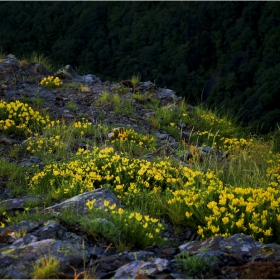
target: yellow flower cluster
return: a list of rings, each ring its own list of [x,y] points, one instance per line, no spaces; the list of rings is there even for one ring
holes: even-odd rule
[[[280,201],[280,190],[269,187],[266,190],[254,188],[242,188],[226,187],[220,190],[217,190],[218,199],[210,201],[205,200],[208,209],[210,210],[209,215],[205,216],[206,223],[203,227],[203,224],[198,226],[198,233],[204,238],[216,235],[228,236],[237,233],[242,233],[250,235],[262,242],[271,242],[280,241],[279,237],[280,227],[278,226],[280,219],[280,211],[279,207]]]
[[[277,164],[274,166],[267,168],[266,173],[267,177],[271,178],[270,179],[270,183],[269,184],[271,187],[278,188],[280,187],[280,153],[279,155],[278,164]]]
[[[187,167],[183,167],[180,180],[176,182],[179,183],[178,187],[174,190],[170,189],[166,190],[169,192],[169,196],[167,212],[170,217],[175,224],[187,223],[190,226],[197,228],[197,221],[203,224],[205,221],[204,217],[204,213],[205,203],[212,200],[217,198],[217,192],[221,190],[223,186],[222,182],[215,176],[213,172],[209,170],[205,173],[201,171],[196,171],[191,169]],[[188,219],[185,221],[186,217]]]
[[[135,158],[131,158],[127,155],[122,153],[121,154],[115,153],[113,147],[102,149],[96,148],[92,151],[79,149],[75,156],[68,162],[63,162],[47,165],[43,171],[34,175],[31,179],[30,183],[30,187],[34,189],[40,189],[42,193],[51,192],[54,197],[64,196],[68,197],[106,185],[110,185],[119,198],[126,202],[131,194],[137,194],[143,189],[153,190],[155,192],[160,189],[163,190],[174,185],[177,181],[181,183],[180,175],[181,171],[174,167],[169,160],[152,162]],[[185,181],[189,180],[186,176]]]
[[[85,130],[86,132],[90,127],[91,129],[92,123],[88,122],[81,122],[79,121],[74,123],[74,127],[78,129],[79,130],[81,135],[84,135],[85,134]]]
[[[61,80],[57,77],[54,78],[53,76],[50,76],[43,78],[40,83],[40,85],[47,87],[52,88],[60,87],[62,84]]]
[[[136,132],[132,129],[119,128],[115,128],[108,136],[112,138],[111,142],[116,148],[116,149],[120,150],[124,152],[130,152],[135,155],[141,155],[147,152],[149,152],[155,150],[156,142],[155,143],[155,138],[150,136],[145,135]]]
[[[228,150],[233,150],[242,149],[246,147],[247,147],[253,143],[253,138],[247,140],[243,138],[238,139],[236,138],[229,138],[223,137],[219,140],[222,142],[222,148]]]
[[[31,134],[33,129],[38,129],[45,125],[49,122],[49,116],[44,117],[40,115],[39,111],[34,111],[28,104],[17,101],[8,103],[2,100],[0,103],[0,129],[13,133],[27,134]]]
[[[222,118],[217,118],[213,113],[210,112],[200,115],[200,118],[207,122],[208,124],[209,122],[210,127],[211,127],[223,124],[223,125],[230,126],[232,125],[232,123]]]
[[[27,142],[28,146],[26,147],[26,151],[27,150],[34,154],[35,153],[39,153],[43,151],[44,153],[48,154],[52,154],[52,153],[57,151],[57,150],[65,148],[66,150],[66,144],[62,141],[61,140],[59,135],[55,136],[45,137],[36,137],[36,134],[35,137],[31,137],[27,139]]]

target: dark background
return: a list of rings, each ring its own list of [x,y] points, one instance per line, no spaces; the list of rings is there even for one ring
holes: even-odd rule
[[[59,67],[69,64],[81,74],[93,73],[103,80],[118,81],[131,78],[133,74],[141,74],[141,81],[151,80],[158,86],[167,87],[176,91],[178,95],[184,96],[193,105],[203,101],[218,108],[232,109],[243,123],[252,124],[261,132],[265,133],[275,129],[280,121],[280,2],[238,2],[234,1],[216,2],[64,2],[11,2],[0,2],[0,45],[4,54],[11,53],[19,57],[27,56],[34,51],[48,56]]]

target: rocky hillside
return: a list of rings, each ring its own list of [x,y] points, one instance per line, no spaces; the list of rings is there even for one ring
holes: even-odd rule
[[[19,61],[13,54],[0,59],[0,277],[12,279],[45,278],[152,279],[182,279],[191,277],[221,279],[244,278],[280,278],[279,213],[279,156],[273,149],[275,142],[267,142],[253,138],[246,138],[232,120],[217,116],[213,112],[189,105],[172,90],[158,87],[150,81],[140,82],[138,77],[115,83],[103,82],[93,74],[80,76],[68,65],[52,73],[45,69],[42,64]],[[242,186],[243,174],[248,187]]]

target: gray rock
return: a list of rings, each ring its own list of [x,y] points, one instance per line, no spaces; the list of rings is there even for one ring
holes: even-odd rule
[[[114,279],[136,279],[136,278],[140,273],[139,271],[144,262],[139,260],[135,260],[137,261],[133,261],[123,266],[118,269],[117,270],[115,274]]]
[[[7,210],[5,211],[16,209],[23,209],[25,204],[31,202],[32,202],[35,200],[40,200],[44,198],[44,196],[42,195],[37,196],[35,195],[28,195],[30,196],[25,196],[18,198],[9,199],[1,201],[1,206],[5,208]]]
[[[14,66],[18,66],[18,68],[20,64],[19,61],[14,55],[10,54],[6,56],[1,62],[2,64],[6,64]]]
[[[87,260],[89,253],[83,246],[83,244],[73,243],[70,242],[52,239],[44,239],[44,240],[32,242],[26,245],[22,245],[18,247],[11,245],[0,249],[0,277],[6,279],[6,278],[19,279],[27,279],[32,277],[33,267],[34,264],[39,261],[39,259],[45,256],[52,256],[59,260],[59,270],[62,271],[68,269],[69,265],[76,266],[80,263]]]
[[[136,90],[141,91],[146,90],[155,89],[155,84],[150,81],[145,82],[141,83],[137,88],[136,86]]]
[[[154,278],[155,274],[159,273],[168,268],[169,261],[165,259],[160,258],[156,258],[156,259],[151,261],[145,262],[139,260],[133,261],[121,267],[116,271],[114,279],[136,279],[139,277],[149,276]]]
[[[44,210],[47,212],[56,212],[58,215],[61,210],[74,208],[76,212],[80,214],[84,214],[88,213],[88,209],[86,205],[87,201],[96,199],[94,206],[95,207],[99,208],[104,209],[104,200],[106,200],[110,201],[110,205],[115,203],[116,205],[116,209],[120,208],[120,207],[124,208],[120,201],[110,189],[106,188],[100,188],[93,191],[83,193],[67,200],[59,204],[52,206],[49,207]]]
[[[59,77],[68,79],[73,81],[74,82],[82,83],[88,85],[93,85],[97,83],[101,83],[101,80],[96,76],[92,74],[88,74],[83,76],[79,76],[70,65],[66,65],[66,66],[58,70],[54,75],[58,76]]]
[[[190,131],[182,131],[182,140],[185,140],[186,141],[190,139],[192,132]]]
[[[176,100],[174,101],[178,101],[182,99],[182,97],[180,97],[176,96],[176,92],[172,90],[168,89],[164,89],[163,91],[157,93],[158,98],[161,99],[166,99],[171,101]]]
[[[215,256],[222,261],[224,265],[228,265],[229,261],[233,265],[242,265],[248,262],[260,261],[265,262],[275,262],[280,261],[280,246],[276,244],[264,244],[257,241],[250,236],[241,234],[235,234],[235,235],[225,238],[221,236],[212,237],[202,242],[194,241],[178,246],[182,253],[187,251],[192,254],[199,255]],[[206,251],[202,249],[206,247]]]
[[[42,162],[39,158],[34,156],[30,156],[30,162],[33,163],[38,164]]]
[[[186,124],[185,123],[180,121],[181,122],[178,122],[175,124],[181,128],[185,128],[186,126]]]
[[[85,75],[81,77],[83,80],[85,84],[90,85],[97,83],[101,83],[101,80],[96,76],[92,74],[88,74],[86,75]]]
[[[14,139],[8,138],[5,137],[5,138],[0,139],[0,143],[6,144],[9,145],[13,145],[21,143],[19,141]]]
[[[14,225],[8,226],[4,228],[0,229],[0,240],[4,240],[6,236],[10,236],[14,237],[16,236],[16,232],[21,233],[25,233],[27,234],[38,229],[40,225],[39,224],[38,222],[28,221],[22,221]]]
[[[164,133],[157,132],[156,131],[155,136],[161,140],[164,140],[168,138],[168,134]]]
[[[38,96],[46,100],[54,100],[55,96],[53,92],[50,90],[44,87],[39,87],[36,85],[32,84],[28,84],[24,83],[20,89],[10,89],[4,92],[4,95],[10,100],[14,99],[14,97],[18,96],[19,98],[17,99],[20,99],[20,96],[34,97],[34,98]]]
[[[129,252],[126,254],[126,258],[130,261],[140,260],[143,261],[148,261],[150,259],[155,257],[155,254],[153,252],[143,251],[139,251],[137,252]]]

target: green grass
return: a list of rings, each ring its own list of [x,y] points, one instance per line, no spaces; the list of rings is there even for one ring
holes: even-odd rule
[[[76,111],[77,109],[77,104],[75,102],[71,101],[67,103],[66,108],[71,111]]]
[[[18,184],[20,185],[24,183],[25,178],[24,171],[25,173],[25,169],[21,166],[15,163],[8,162],[5,158],[1,157],[0,160],[0,176],[2,179],[7,180],[12,183],[10,184],[11,186],[13,181],[15,185]]]
[[[38,52],[34,52],[27,56],[26,60],[30,63],[39,63],[43,65],[48,71],[50,71],[54,70],[54,65],[52,61],[46,56],[44,54],[36,53]]]
[[[33,270],[33,275],[34,279],[54,279],[59,278],[58,273],[60,263],[61,262],[52,256],[43,256],[45,257],[41,257],[34,265]]]
[[[214,256],[203,257],[201,256],[195,256],[197,255],[192,256],[187,252],[184,253],[178,256],[176,256],[176,263],[179,269],[180,267],[187,277],[199,277],[200,279],[200,275],[202,275],[206,273],[210,273],[214,270],[212,265],[218,262],[218,258]]]
[[[141,79],[140,74],[136,75],[134,74],[131,79],[131,81],[133,85],[133,92],[135,93],[137,85],[139,84],[140,80]]]

